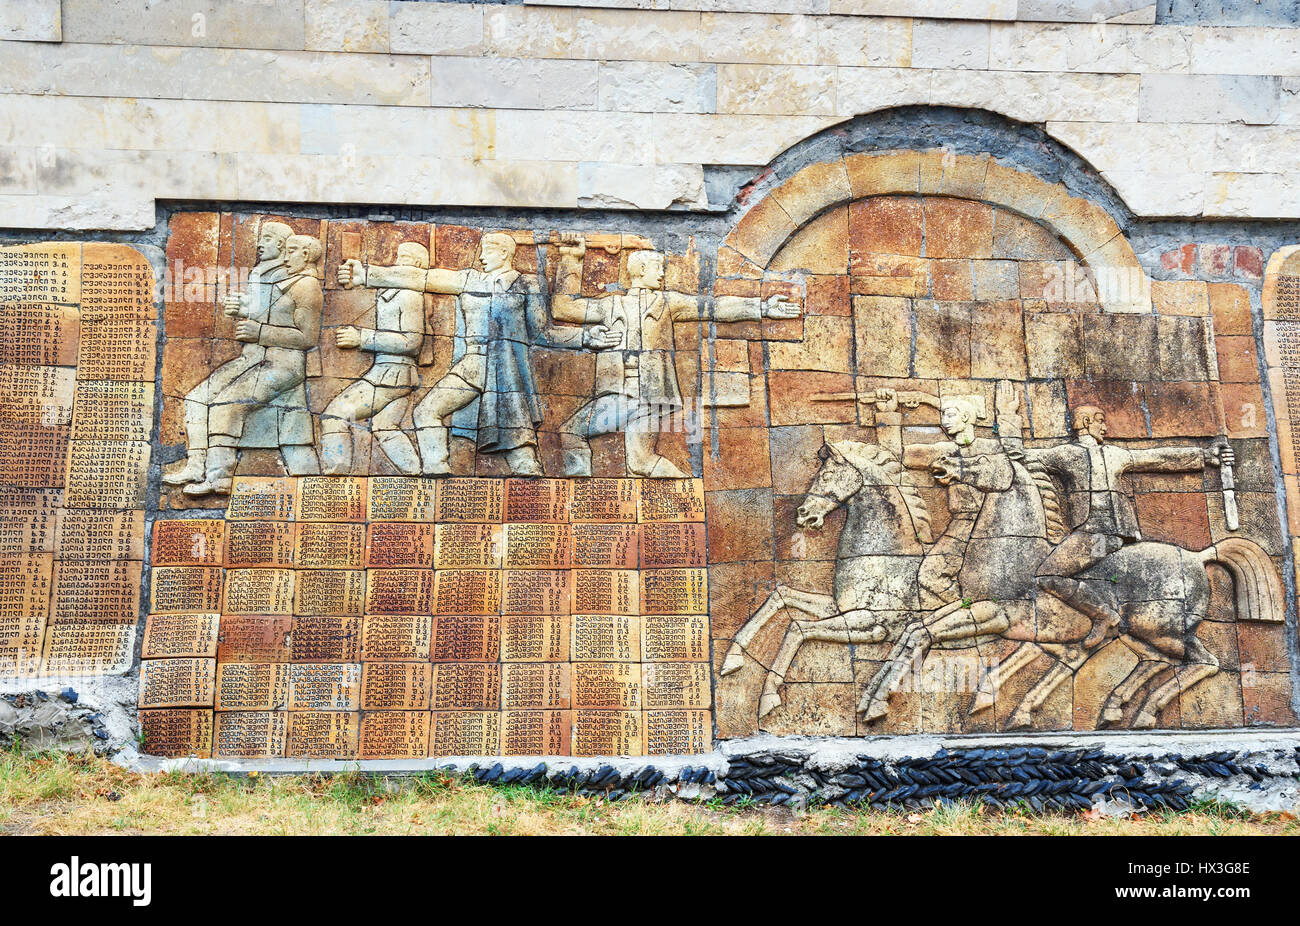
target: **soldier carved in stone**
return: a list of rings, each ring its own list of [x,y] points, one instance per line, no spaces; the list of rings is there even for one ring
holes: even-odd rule
[[[1121,619],[1112,602],[1092,586],[1072,578],[1126,545],[1141,540],[1132,494],[1122,477],[1129,472],[1185,472],[1201,470],[1206,465],[1234,464],[1232,447],[1126,448],[1104,443],[1108,429],[1103,409],[1088,404],[1075,408],[1071,423],[1076,436],[1072,442],[1049,448],[1022,448],[1016,430],[1007,430],[1002,439],[1016,455],[1037,464],[1062,482],[1067,499],[1070,532],[1037,567],[1037,586],[1089,617],[1094,622],[1083,647],[1095,647]]]
[[[390,461],[404,475],[419,475],[421,462],[409,437],[400,427],[409,404],[408,397],[421,383],[417,366],[425,331],[423,293],[399,288],[380,288],[376,297],[376,319],[374,328],[341,327],[334,333],[339,349],[371,351],[375,359],[369,370],[330,401],[321,415],[321,455],[325,474],[347,474],[352,470],[353,440],[351,432],[358,422],[370,420],[374,437]],[[428,270],[429,251],[418,243],[406,242],[397,247],[397,266]]]
[[[537,452],[536,426],[542,418],[528,350],[534,344],[571,348],[611,346],[612,341],[601,327],[557,328],[549,323],[538,286],[512,267],[517,242],[508,233],[485,234],[480,243],[480,269],[425,269],[413,266],[371,267],[351,258],[339,267],[340,284],[457,295],[457,325],[452,366],[417,405],[413,414],[423,474],[449,475],[449,435],[475,437],[479,452],[504,454],[512,472],[519,475],[542,475]]]
[[[237,460],[237,451],[251,415],[275,403],[283,405],[269,421],[275,432],[270,443],[281,446],[287,468],[296,475],[318,472],[305,394],[306,354],[318,345],[324,296],[315,272],[323,250],[317,238],[295,234],[283,223],[267,222],[260,229],[257,247],[258,264],[251,273],[248,292],[228,295],[223,303],[227,315],[237,320],[234,337],[245,345],[238,357],[218,369],[185,397],[188,460],[181,470],[163,478],[168,485],[184,485],[186,495],[228,494]]]
[[[676,376],[673,323],[700,319],[704,311],[700,296],[663,290],[665,259],[662,253],[641,249],[629,255],[627,265],[631,283],[627,292],[599,297],[578,296],[586,246],[583,236],[563,236],[559,247],[561,259],[553,305],[556,320],[607,327],[615,341],[597,355],[595,395],[560,427],[566,476],[591,476],[591,437],[624,432],[627,470],[633,475],[655,477],[690,476],[656,451],[662,419],[682,411],[684,399]],[[716,299],[712,318],[720,322],[797,317],[801,310],[782,295],[767,298],[722,296]]]

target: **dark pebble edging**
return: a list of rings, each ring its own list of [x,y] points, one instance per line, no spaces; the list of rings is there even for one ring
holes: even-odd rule
[[[725,772],[701,766],[666,772],[649,765],[634,773],[623,773],[609,764],[588,770],[551,768],[543,761],[530,768],[471,765],[464,773],[483,785],[547,785],[558,790],[619,802],[636,796],[715,800],[726,806],[742,802],[771,805],[868,807],[919,810],[964,800],[999,808],[1026,808],[1038,812],[1085,812],[1101,799],[1125,799],[1136,808],[1184,811],[1192,805],[1194,786],[1178,774],[1184,773],[1211,779],[1249,778],[1261,790],[1269,780],[1300,780],[1296,772],[1275,772],[1234,750],[1188,756],[1173,753],[1129,756],[1084,749],[1050,751],[1039,747],[942,750],[927,758],[905,757],[890,761],[859,754],[855,763],[835,771],[812,768],[805,756],[789,753],[759,753],[730,758]],[[704,793],[678,794],[683,785],[707,786]],[[458,767],[449,764],[441,770],[455,774]],[[1295,747],[1293,759],[1300,764],[1300,747]]]

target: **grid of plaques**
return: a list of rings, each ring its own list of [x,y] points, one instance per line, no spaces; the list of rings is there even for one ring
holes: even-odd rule
[[[712,727],[703,485],[697,480],[338,477],[259,478],[237,477],[224,518],[157,520],[153,527],[151,605],[143,646],[139,705],[146,752],[231,758],[300,757],[392,759],[458,755],[620,755],[696,753],[710,750]]]

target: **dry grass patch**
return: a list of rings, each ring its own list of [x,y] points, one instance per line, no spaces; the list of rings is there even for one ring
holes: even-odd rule
[[[398,780],[357,775],[237,776],[207,774],[136,774],[95,756],[48,755],[29,757],[9,752],[0,757],[0,833],[60,835],[85,834],[413,835],[420,834],[539,835],[959,835],[1193,835],[1300,835],[1300,824],[1289,814],[1251,814],[1226,805],[1207,803],[1186,814],[1154,813],[1131,819],[1091,819],[1075,816],[986,811],[978,806],[959,804],[924,812],[814,808],[803,814],[777,807],[635,800],[615,802],[530,786],[493,787],[436,774]]]

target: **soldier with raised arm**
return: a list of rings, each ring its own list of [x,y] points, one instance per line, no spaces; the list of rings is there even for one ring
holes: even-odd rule
[[[1203,449],[1196,447],[1154,448],[1127,448],[1105,443],[1108,428],[1102,408],[1082,404],[1074,410],[1072,424],[1075,435],[1073,442],[1046,448],[1024,448],[1020,436],[1018,402],[1013,393],[999,393],[999,405],[1006,409],[999,416],[1001,438],[1013,455],[1038,465],[1060,480],[1067,494],[1070,532],[1037,568],[1037,586],[1091,618],[1093,625],[1082,645],[1088,650],[1098,645],[1121,620],[1113,602],[1090,585],[1072,578],[1127,544],[1141,540],[1132,492],[1122,478],[1130,472],[1188,472],[1235,462],[1231,447]]]
[[[633,475],[656,477],[690,476],[656,451],[661,417],[682,410],[684,399],[676,376],[673,323],[703,318],[705,310],[700,296],[663,290],[665,255],[651,250],[637,250],[626,261],[631,282],[628,292],[596,297],[579,296],[585,241],[581,236],[563,236],[559,246],[561,258],[552,308],[556,320],[600,326],[609,330],[613,343],[597,354],[594,396],[561,426],[560,433],[566,476],[591,476],[590,438],[621,431],[625,434],[626,466]],[[800,309],[783,296],[775,295],[764,301],[754,297],[717,297],[711,317],[718,322],[798,317]]]
[[[605,332],[597,328],[557,328],[549,323],[538,286],[512,267],[516,244],[509,234],[492,233],[480,239],[480,269],[449,270],[402,266],[387,267],[367,266],[352,258],[339,267],[340,284],[457,295],[457,324],[451,369],[434,385],[416,407],[413,415],[422,470],[427,475],[449,475],[449,433],[475,438],[479,452],[505,454],[511,472],[520,475],[542,475],[537,453],[536,426],[542,418],[528,350],[532,344],[574,348],[606,345]]]
[[[265,356],[265,347],[256,341],[245,341],[239,355],[214,371],[185,396],[183,402],[187,447],[187,463],[178,471],[161,477],[164,484],[178,486],[205,483],[210,442],[210,411],[223,391],[249,370],[261,363]],[[247,291],[243,293],[228,292],[221,305],[227,317],[264,321],[269,311],[273,284],[284,280],[287,275],[285,264],[285,244],[294,231],[286,224],[270,221],[260,225],[255,252],[258,263],[250,270]]]
[[[321,414],[321,452],[325,474],[348,474],[351,470],[353,458],[352,430],[359,421],[371,420],[373,435],[392,464],[404,475],[419,475],[420,463],[417,451],[400,425],[409,405],[408,396],[421,384],[417,364],[425,334],[424,293],[401,288],[387,288],[377,291],[375,328],[340,327],[334,332],[339,349],[373,352],[374,362],[361,379],[351,384],[332,399]],[[406,242],[397,247],[397,266],[428,270],[429,251],[418,243]]]

